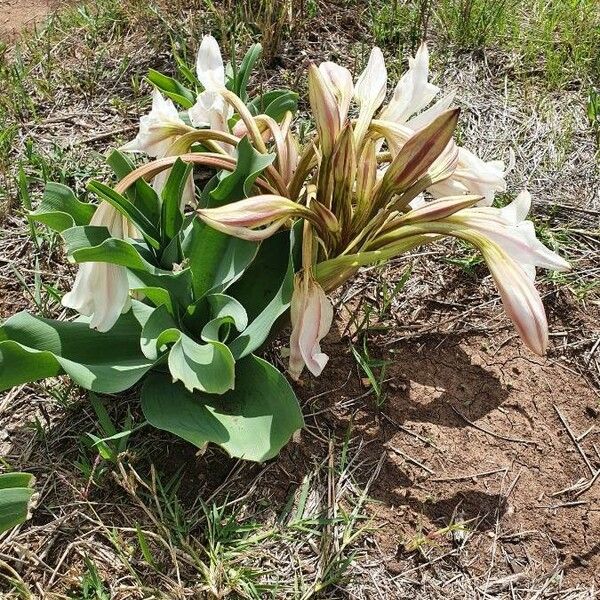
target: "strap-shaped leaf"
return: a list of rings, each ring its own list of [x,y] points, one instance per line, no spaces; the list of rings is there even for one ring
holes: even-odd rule
[[[251,46],[247,51],[240,65],[233,83],[233,90],[244,102],[248,97],[247,90],[247,86],[249,78],[256,62],[260,57],[262,53],[262,46],[259,42]]]
[[[72,227],[77,226],[88,225],[97,207],[92,204],[80,202],[70,188],[60,183],[47,182],[42,200],[38,208],[34,211],[28,214],[28,218],[43,223],[50,228],[56,231],[60,232]]]
[[[219,444],[230,456],[260,462],[267,460],[276,455],[298,429],[304,424],[299,404],[291,387],[283,375],[269,363],[251,354],[237,363],[235,388],[220,396],[189,392],[180,384],[173,385],[167,374],[155,372],[147,378],[142,389],[142,406],[145,418],[155,427],[168,431],[201,448],[209,442]]]
[[[262,242],[258,255],[242,277],[227,291],[246,308],[251,319],[250,324],[238,337],[229,343],[232,353],[237,360],[255,351],[264,343],[278,318],[289,308],[293,291],[294,268],[291,247],[291,232],[283,231]]]
[[[147,76],[148,81],[165,95],[180,104],[184,109],[188,109],[192,107],[196,101],[195,94],[188,88],[173,78],[165,75],[155,70],[150,69]]]
[[[96,194],[103,200],[110,204],[133,223],[142,233],[150,245],[155,248],[160,248],[160,232],[157,226],[152,223],[150,216],[143,213],[141,207],[139,208],[133,204],[126,198],[108,186],[97,181],[90,181],[87,186],[88,190]]]
[[[131,186],[127,190],[126,195],[133,204],[139,207],[152,223],[158,223],[160,219],[160,199],[154,189],[141,177]],[[135,165],[128,156],[117,150],[113,150],[107,158],[107,162],[114,172],[119,181],[135,169]]]
[[[133,301],[131,310],[122,315],[109,332],[101,333],[89,328],[89,321],[86,317],[73,322],[56,321],[33,316],[25,312],[19,313],[8,319],[0,328],[0,391],[25,383],[66,373],[79,385],[87,389],[103,393],[115,393],[130,388],[155,364],[142,354],[139,343],[142,328],[153,309],[137,301]]]
[[[170,171],[168,178],[162,192],[161,230],[163,243],[170,241],[178,235],[183,224],[183,215],[181,211],[181,202],[186,183],[192,169],[192,165],[177,159]]]
[[[76,262],[105,262],[157,274],[162,273],[166,274],[170,272],[159,269],[143,258],[136,247],[128,241],[111,237],[107,228],[98,226],[84,226],[82,227],[74,227],[66,230],[62,233],[67,249],[68,255]]]

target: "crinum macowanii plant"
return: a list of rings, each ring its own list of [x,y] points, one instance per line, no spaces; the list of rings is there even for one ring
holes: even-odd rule
[[[270,90],[251,98],[246,90],[251,69],[260,54],[260,45],[251,46],[238,67],[224,64],[216,39],[205,35],[198,54],[196,74],[184,70],[192,88],[152,70],[147,77],[155,87],[151,112],[141,118],[137,137],[107,158],[118,182],[113,187],[92,180],[87,189],[101,199],[100,204],[79,200],[68,187],[49,183],[41,205],[29,216],[62,234],[69,259],[80,265],[74,285],[61,302],[79,313],[73,320],[47,319],[22,312],[0,324],[0,390],[65,373],[82,388],[111,396],[138,385],[145,420],[202,448],[209,442],[220,444],[230,455],[260,461],[274,456],[304,422],[293,389],[276,367],[256,354],[282,322],[291,321],[289,374],[297,379],[305,368],[319,376],[329,359],[319,348],[333,321],[333,308],[326,294],[348,281],[363,266],[383,263],[410,250],[451,236],[479,248],[499,289],[506,310],[527,346],[541,355],[547,350],[548,330],[543,306],[534,285],[535,267],[564,270],[569,264],[538,241],[528,214],[532,200],[524,190],[505,208],[491,207],[496,192],[506,191],[505,166],[499,161],[485,162],[452,140],[459,116],[451,93],[433,102],[440,89],[428,81],[428,50],[422,45],[385,105],[387,74],[381,50],[373,49],[366,67],[355,83],[349,71],[331,61],[308,67],[308,87],[315,132],[302,144],[293,126],[297,94],[288,90]],[[125,153],[143,153],[155,160],[137,168]],[[205,171],[216,172],[208,181]]]

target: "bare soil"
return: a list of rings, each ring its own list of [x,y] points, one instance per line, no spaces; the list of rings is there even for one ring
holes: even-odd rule
[[[599,397],[584,378],[557,360],[539,358],[524,350],[519,340],[504,335],[505,341],[476,337],[433,337],[420,341],[404,341],[380,354],[389,360],[387,395],[379,411],[372,397],[356,401],[365,391],[346,342],[328,344],[327,353],[332,357],[326,379],[309,382],[310,396],[318,396],[318,405],[333,417],[332,426],[341,437],[351,421],[354,434],[368,441],[368,452],[374,459],[386,453],[385,462],[371,492],[376,541],[391,574],[403,574],[416,556],[411,545],[419,535],[427,539],[424,550],[437,545],[436,556],[448,553],[446,560],[455,560],[462,534],[442,535],[435,533],[452,524],[463,524],[475,533],[457,561],[475,577],[488,576],[494,580],[513,575],[533,580],[554,571],[563,571],[566,585],[600,583],[600,484],[570,489],[582,480],[589,482],[600,466],[598,418]],[[571,438],[568,429],[582,441],[578,444]]]
[[[32,27],[60,5],[61,0],[0,0],[0,41],[10,41],[23,29]]]

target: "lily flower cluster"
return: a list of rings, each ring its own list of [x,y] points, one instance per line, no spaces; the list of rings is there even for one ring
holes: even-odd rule
[[[218,231],[257,243],[301,221],[302,259],[296,271],[290,309],[291,328],[289,373],[297,379],[305,368],[319,376],[328,360],[319,345],[331,326],[334,312],[327,294],[351,278],[363,266],[385,262],[419,246],[453,236],[478,248],[492,273],[506,311],[527,347],[541,355],[548,345],[548,328],[544,308],[534,284],[535,267],[557,270],[570,268],[566,261],[537,240],[533,224],[527,218],[532,203],[528,191],[522,191],[508,207],[493,208],[495,193],[507,191],[505,177],[515,160],[486,162],[452,140],[460,110],[453,107],[454,92],[438,98],[440,89],[429,81],[429,59],[426,45],[421,46],[387,102],[387,71],[381,50],[374,47],[365,68],[355,81],[349,70],[330,61],[308,67],[309,102],[314,120],[314,136],[303,145],[294,131],[292,112],[284,112],[280,121],[265,113],[253,114],[243,99],[225,85],[226,72],[216,40],[206,35],[197,58],[197,77],[204,89],[184,116],[156,90],[151,113],[141,119],[139,135],[121,150],[144,153],[155,159],[124,178],[115,189],[122,193],[139,178],[153,179],[155,189],[160,190],[178,157],[185,162],[230,171],[235,170],[239,143],[247,139],[258,155],[273,156],[242,199],[216,207],[195,200],[193,175],[188,178],[183,199],[202,221]],[[127,305],[126,281],[118,266],[86,263],[64,303],[93,318],[92,325],[103,331],[110,328]],[[126,229],[115,227],[114,208],[95,214],[116,235],[128,235]],[[106,305],[119,306],[107,314]],[[193,152],[192,146],[200,144],[202,150]]]

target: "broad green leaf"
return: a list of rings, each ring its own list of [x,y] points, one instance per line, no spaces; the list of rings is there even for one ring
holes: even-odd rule
[[[151,301],[157,306],[161,305],[165,305],[173,315],[177,305],[184,309],[192,302],[192,279],[190,269],[185,269],[181,271],[153,273],[139,270],[128,270],[128,281],[131,290],[141,292]]]
[[[165,95],[178,103],[185,109],[189,109],[195,104],[196,98],[194,92],[173,78],[165,75],[155,70],[150,69],[147,76],[148,81],[158,89]]]
[[[153,309],[137,301],[132,301],[132,308],[120,318],[109,332],[103,333],[90,329],[88,318],[82,318],[74,322],[57,321],[33,316],[25,312],[17,313],[0,326],[0,391],[25,383],[66,373],[81,387],[103,393],[116,393],[132,387],[153,365],[153,361],[147,359],[140,350],[139,341],[143,326]]]
[[[234,360],[228,348],[217,340],[210,340],[207,344],[198,343],[181,331],[165,307],[161,306],[155,309],[149,317],[142,331],[140,342],[142,351],[147,358],[156,361],[160,355],[167,351],[167,344],[173,344],[169,351],[168,358],[168,366],[174,381],[181,381],[189,391],[199,390],[204,392],[220,394],[232,388],[234,383]]]
[[[140,341],[141,349],[143,353],[148,359],[157,360],[162,348],[159,344],[160,339],[163,345],[166,341],[161,337],[164,332],[168,330],[177,330],[177,324],[165,306],[160,306],[153,310],[146,322],[142,330]]]
[[[247,266],[252,262],[258,250],[258,243],[231,237],[223,233],[217,231],[195,217],[188,226],[182,244],[183,254],[192,273],[194,294],[197,299],[209,292],[222,292],[238,278],[242,275]]]
[[[8,473],[0,474],[0,490],[18,487],[24,488],[33,487],[35,480],[34,476],[28,473],[18,472],[12,472]]]
[[[237,148],[238,152],[238,156],[235,170],[222,178],[216,187],[209,193],[213,201],[211,207],[221,206],[246,197],[250,195],[255,181],[259,174],[274,161],[275,154],[262,154],[255,150],[246,136],[238,144]]]
[[[238,332],[244,331],[248,324],[248,319],[247,314],[243,306],[236,300],[228,295],[220,294],[212,294],[205,297],[209,306],[212,319],[202,328],[201,336],[204,341],[223,341],[219,336],[223,325],[233,325]]]
[[[177,236],[183,224],[183,215],[181,211],[181,202],[185,186],[193,166],[177,159],[170,171],[168,178],[162,192],[161,234],[163,242],[173,239]]]
[[[202,344],[195,341],[183,333],[180,333],[179,338],[172,346],[168,357],[168,366],[174,381],[181,381],[189,392],[197,390],[211,394],[221,394],[233,388],[235,379],[235,362],[230,350],[225,344],[217,341],[212,341]]]
[[[145,417],[153,426],[170,432],[201,448],[209,442],[219,444],[230,456],[260,462],[274,457],[304,423],[299,405],[291,387],[283,375],[269,363],[251,354],[237,363],[235,388],[220,396],[188,392],[181,384],[172,384],[167,374],[155,372],[146,379],[142,391],[142,407]]]
[[[256,62],[260,57],[262,53],[262,47],[260,43],[256,43],[249,48],[244,57],[236,74],[233,85],[233,90],[244,102],[248,97],[247,90],[247,86],[249,78]]]
[[[142,177],[127,189],[126,195],[133,204],[139,207],[152,223],[158,223],[160,218],[160,200],[157,193],[154,190]],[[113,150],[107,158],[107,162],[114,172],[119,181],[135,169],[135,165],[128,156],[117,150]]]
[[[92,180],[87,186],[88,190],[96,194],[103,200],[110,204],[134,224],[154,248],[159,248],[160,244],[160,232],[157,226],[150,220],[151,215],[147,215],[141,210],[145,207],[138,207],[133,204],[126,198],[111,188],[97,181]]]
[[[31,506],[35,491],[33,487],[35,479],[31,474],[23,473],[8,473],[0,475],[0,532],[4,532],[13,527],[26,521],[29,516]]]
[[[96,209],[95,205],[81,202],[76,198],[72,190],[68,187],[62,184],[51,182],[47,182],[42,200],[37,210],[29,213],[28,218],[43,223],[53,230],[60,232],[71,227],[77,226],[88,225]]]
[[[262,242],[257,257],[239,280],[228,290],[229,294],[237,299],[246,309],[251,320],[247,328],[235,339],[229,343],[232,353],[237,360],[255,351],[264,343],[277,319],[289,309],[293,290],[294,270],[290,247],[290,231],[282,231]]]

